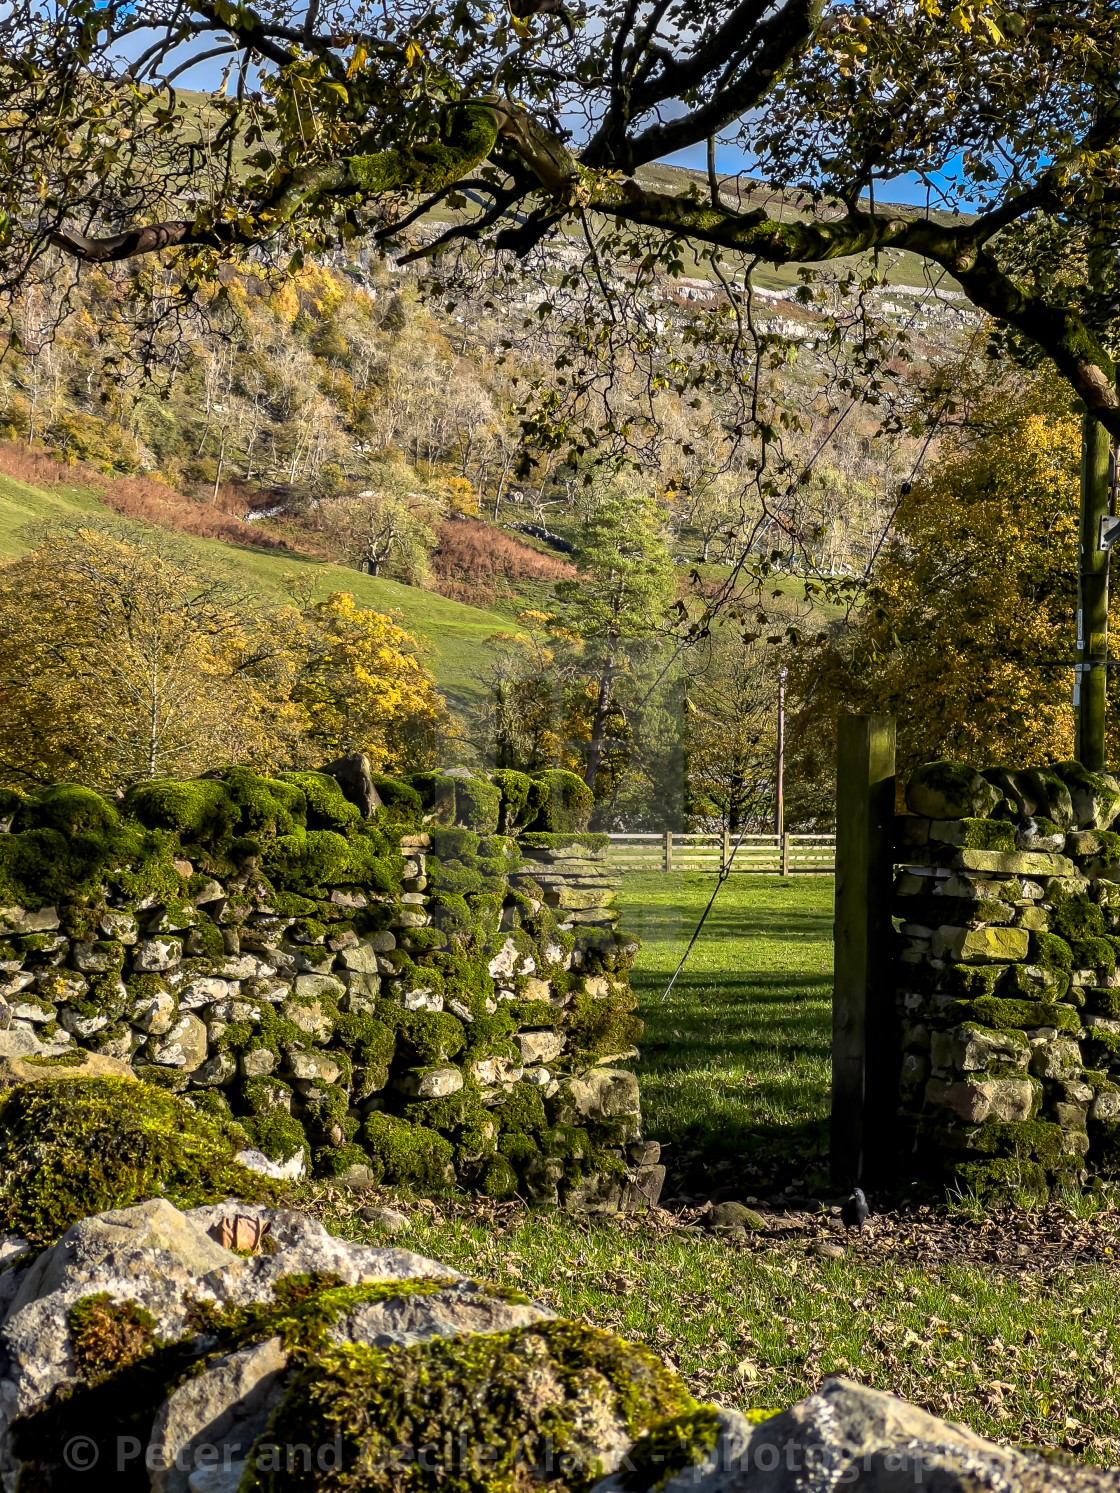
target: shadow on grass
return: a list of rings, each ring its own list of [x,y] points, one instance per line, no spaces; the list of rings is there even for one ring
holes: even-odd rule
[[[799,905],[780,883],[739,888],[712,912],[696,950],[666,1000],[663,992],[711,888],[678,887],[675,901],[655,884],[646,900],[632,899],[624,918],[643,938],[643,953],[631,977],[645,1029],[635,1070],[641,1081],[646,1134],[663,1142],[671,1189],[701,1196],[720,1186],[732,1186],[743,1195],[790,1184],[821,1185],[827,1152],[831,1022],[831,884],[809,893],[798,887]]]

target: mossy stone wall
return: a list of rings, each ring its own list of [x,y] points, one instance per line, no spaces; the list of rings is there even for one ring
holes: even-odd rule
[[[995,768],[980,772],[961,763],[938,762],[917,769],[907,789],[908,814],[899,818],[894,912],[898,931],[897,980],[901,1051],[898,1079],[903,1142],[898,1157],[899,1173],[936,1179],[990,1198],[1041,1201],[1055,1190],[1120,1179],[1120,837],[1109,828],[1120,813],[1120,783],[1109,774],[1092,774],[1075,762],[1022,770]]]
[[[627,976],[639,945],[619,929],[603,837],[586,834],[586,788],[569,774],[481,773],[459,768],[400,781],[374,777],[347,769],[264,777],[240,767],[195,780],[140,783],[116,806],[73,784],[2,798],[0,816],[0,1047],[45,1056],[83,1049],[123,1059],[144,1081],[183,1096],[204,1113],[229,1124],[279,1170],[438,1188],[455,1185],[601,1211],[646,1207],[663,1180],[655,1145],[641,1140],[637,1081],[617,1064],[633,1056],[640,1029]]]

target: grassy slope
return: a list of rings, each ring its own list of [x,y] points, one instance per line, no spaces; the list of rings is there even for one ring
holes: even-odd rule
[[[741,1406],[780,1407],[812,1391],[826,1374],[838,1372],[901,1395],[1001,1441],[1064,1448],[1101,1463],[1120,1460],[1116,1354],[1120,1346],[1120,1306],[1110,1254],[1115,1243],[1115,1215],[1102,1216],[1095,1263],[1078,1262],[1071,1237],[1081,1225],[1058,1216],[1050,1223],[1049,1258],[1034,1258],[1009,1227],[994,1230],[1014,1259],[1000,1270],[954,1251],[915,1253],[907,1217],[850,1240],[842,1258],[821,1258],[805,1232],[780,1227],[736,1241],[672,1224],[665,1216],[618,1222],[571,1218],[507,1205],[450,1200],[410,1208],[411,1228],[393,1242],[438,1258],[469,1274],[523,1289],[555,1309],[647,1342],[680,1369],[695,1395]],[[625,879],[626,922],[645,938],[634,978],[648,1026],[640,1066],[648,1131],[709,1159],[739,1157],[741,1197],[758,1184],[747,1172],[750,1164],[819,1140],[827,1108],[831,879],[744,877],[732,881],[669,1004],[657,1000],[711,886],[710,877],[642,874]],[[350,1237],[384,1243],[357,1213],[371,1197],[318,1187],[308,1197],[332,1228]],[[962,1217],[946,1225],[962,1239],[975,1238],[981,1227]]]
[[[350,590],[364,606],[399,613],[404,627],[432,647],[427,662],[453,705],[464,705],[480,693],[475,677],[484,669],[489,653],[486,641],[493,633],[509,627],[509,617],[450,601],[436,593],[380,579],[304,557],[177,534],[174,542],[212,567],[227,568],[242,583],[272,601],[285,595],[285,577],[309,578],[315,597],[323,597],[335,590]],[[45,522],[72,522],[85,516],[106,517],[125,526],[127,521],[115,518],[88,490],[67,487],[41,488],[0,476],[0,558],[22,554],[30,545],[26,527]]]

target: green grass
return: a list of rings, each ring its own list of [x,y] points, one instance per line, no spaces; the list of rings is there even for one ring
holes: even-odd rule
[[[701,873],[627,873],[620,894],[625,927],[641,937],[643,948],[631,977],[646,1028],[635,1069],[641,1080],[646,1134],[663,1142],[675,1182],[695,1190],[749,1177],[752,1191],[821,1181],[819,1159],[825,1145],[830,1073],[832,878],[731,875],[667,1001],[662,995],[710,896],[714,878]]]
[[[425,659],[453,708],[462,708],[481,694],[479,679],[491,654],[486,639],[510,626],[509,616],[453,602],[433,592],[365,575],[353,570],[302,556],[177,534],[175,544],[210,567],[227,570],[241,583],[271,601],[284,598],[287,577],[307,578],[316,599],[338,590],[352,591],[362,605],[384,612],[399,612],[402,625],[431,650]],[[111,513],[90,490],[73,487],[41,488],[0,475],[0,558],[16,557],[31,547],[27,527],[43,523],[69,523],[92,517],[107,518],[124,527],[141,528]]]

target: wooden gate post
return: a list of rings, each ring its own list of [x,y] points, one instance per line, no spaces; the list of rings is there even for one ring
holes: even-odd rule
[[[832,1183],[839,1189],[880,1178],[888,1168],[896,1121],[899,1060],[892,968],[891,903],[896,740],[896,720],[889,716],[846,716],[838,720],[831,1138]]]

